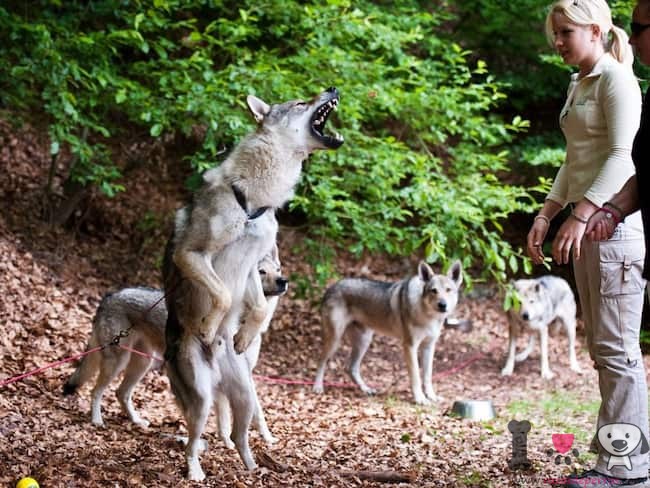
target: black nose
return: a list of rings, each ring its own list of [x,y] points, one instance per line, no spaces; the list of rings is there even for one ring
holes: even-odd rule
[[[616,440],[615,440],[611,443],[615,450],[617,451],[621,451],[627,448],[628,442],[622,439],[618,439]]]
[[[529,314],[526,312],[525,311],[522,315],[522,319],[526,321],[528,321],[530,318]]]
[[[444,312],[447,310],[447,305],[446,301],[442,300],[438,302],[438,307],[439,311]]]
[[[288,285],[288,279],[281,277],[276,279],[276,285],[278,289],[279,290],[283,293],[287,291]]]

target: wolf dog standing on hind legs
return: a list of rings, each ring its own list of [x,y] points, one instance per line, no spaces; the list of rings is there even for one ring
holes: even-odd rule
[[[142,287],[130,287],[108,294],[103,298],[94,317],[92,331],[88,341],[87,349],[111,343],[115,337],[120,337],[120,346],[111,346],[84,357],[63,387],[63,395],[69,395],[97,375],[96,382],[91,394],[91,422],[99,427],[104,425],[101,410],[103,394],[110,383],[124,370],[124,375],[116,394],[123,411],[134,423],[147,428],[149,422],[141,418],[133,406],[131,397],[135,386],[155,364],[154,356],[162,358],[165,348],[165,327],[167,312],[161,290]],[[286,292],[288,280],[282,276],[277,246],[273,246],[272,252],[266,255],[258,265],[258,270],[269,305],[264,323],[258,335],[244,354],[252,372],[258,360],[263,334],[268,328],[280,296]],[[221,437],[229,448],[235,448],[229,437],[230,433],[229,406],[225,397],[217,406],[220,422]],[[261,405],[257,398],[254,419],[254,424],[264,440],[269,443],[276,442],[266,423]],[[129,331],[125,337],[119,336],[123,331]]]
[[[174,232],[168,244],[163,267],[168,315],[166,327],[166,369],[172,389],[187,423],[188,441],[186,452],[189,480],[203,480],[205,476],[198,459],[200,440],[218,387],[228,397],[233,413],[232,439],[247,470],[256,467],[248,442],[248,426],[254,413],[255,396],[246,360],[240,355],[254,338],[263,322],[266,303],[255,264],[268,252],[276,240],[277,226],[274,211],[290,199],[301,172],[302,163],[314,150],[339,148],[344,140],[338,135],[324,135],[324,127],[330,114],[338,105],[339,96],[336,88],[330,88],[308,102],[296,100],[272,106],[253,96],[247,98],[248,106],[259,125],[257,130],[243,139],[221,165],[204,173],[204,184],[194,196],[191,204],[177,211]]]
[[[327,363],[338,348],[343,335],[347,332],[352,342],[352,349],[349,366],[349,374],[363,392],[374,395],[374,391],[365,383],[360,372],[360,364],[371,342],[374,332],[398,338],[401,342],[410,380],[414,401],[419,404],[425,404],[437,399],[432,385],[432,366],[436,344],[447,315],[454,312],[462,279],[462,269],[459,261],[454,262],[446,275],[434,273],[427,263],[423,261],[418,265],[418,274],[395,283],[389,283],[360,278],[346,278],[327,288],[321,307],[323,346],[320,362],[313,388],[316,393],[322,393],[324,375]],[[422,374],[421,378],[418,350],[421,345]]]

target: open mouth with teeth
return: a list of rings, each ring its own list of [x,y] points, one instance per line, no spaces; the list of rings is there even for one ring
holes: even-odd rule
[[[318,107],[315,111],[310,121],[310,124],[312,135],[322,142],[327,148],[336,149],[343,144],[344,140],[342,136],[336,132],[334,132],[330,135],[324,133],[326,123],[331,113],[338,108],[338,95]]]

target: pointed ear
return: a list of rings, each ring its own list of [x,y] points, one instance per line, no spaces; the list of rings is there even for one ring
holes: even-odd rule
[[[279,252],[278,248],[277,243],[273,245],[271,252],[271,256],[274,261],[279,261]]]
[[[433,271],[428,264],[424,261],[420,261],[418,268],[418,273],[421,280],[426,283],[432,279],[434,275]]]
[[[462,282],[462,266],[460,261],[456,260],[449,269],[447,273],[448,277],[454,281],[459,287]]]
[[[257,123],[261,123],[266,115],[268,115],[271,109],[269,105],[262,100],[253,95],[248,95],[246,100],[249,108]]]

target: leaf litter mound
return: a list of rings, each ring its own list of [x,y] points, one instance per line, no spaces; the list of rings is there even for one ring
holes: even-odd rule
[[[545,480],[567,474],[570,467],[550,460],[551,436],[560,428],[589,436],[595,417],[567,411],[565,425],[545,421],[542,403],[550,396],[571,396],[578,404],[598,401],[597,380],[584,347],[577,352],[583,375],[569,371],[565,336],[551,339],[550,362],[557,376],[548,382],[540,379],[538,350],[516,368],[513,377],[500,377],[507,341],[507,323],[500,299],[488,291],[462,296],[455,316],[473,321],[472,331],[444,330],[436,350],[434,385],[442,401],[427,407],[412,404],[406,370],[397,340],[376,336],[361,367],[364,376],[380,393],[369,398],[351,385],[344,372],[349,346],[346,342],[331,362],[325,381],[344,385],[326,387],[324,395],[313,394],[311,385],[320,352],[320,329],[317,303],[287,295],[281,298],[270,330],[265,336],[257,369],[257,387],[269,426],[279,442],[267,446],[254,430],[249,437],[260,467],[253,472],[245,471],[235,451],[226,449],[218,437],[212,416],[204,434],[210,448],[200,456],[207,478],[202,486],[267,487],[306,486],[383,486],[388,482],[417,487],[460,486],[548,486]],[[51,162],[43,132],[28,126],[17,128],[0,120],[0,198],[4,207],[0,217],[0,318],[4,327],[0,336],[0,381],[84,352],[94,312],[104,294],[128,285],[160,286],[160,258],[171,227],[173,210],[183,202],[182,175],[163,155],[130,163],[124,160],[126,191],[111,199],[93,193],[86,211],[73,230],[50,227],[42,217],[48,213],[42,190]],[[165,375],[157,369],[149,373],[135,391],[133,404],[151,424],[148,428],[135,427],[121,412],[114,393],[118,380],[106,392],[102,403],[105,428],[94,427],[89,420],[91,382],[70,398],[61,396],[62,386],[77,364],[71,361],[0,388],[0,485],[12,486],[25,475],[37,479],[43,487],[107,486],[116,487],[179,487],[199,485],[186,481],[183,448],[173,437],[185,434],[184,421],[175,405]],[[395,281],[414,272],[417,259],[400,260],[377,256],[340,256],[336,264],[339,274]],[[534,466],[526,472],[512,472],[507,464],[512,455],[512,438],[506,423],[528,418],[534,426],[528,436],[528,457]],[[278,238],[285,275],[310,274],[304,260],[293,248],[303,237],[300,230],[282,227]],[[474,422],[449,415],[454,399],[490,399],[498,415],[492,421]],[[67,168],[62,162],[54,175],[59,186]],[[527,412],[512,411],[513,402],[531,407]]]

